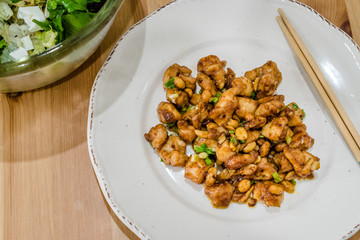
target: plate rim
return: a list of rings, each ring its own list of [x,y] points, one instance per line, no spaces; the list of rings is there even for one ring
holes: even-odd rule
[[[150,236],[145,231],[122,212],[112,198],[109,188],[98,162],[95,156],[93,146],[92,137],[95,98],[97,85],[101,77],[113,55],[122,41],[132,30],[158,13],[162,10],[174,4],[183,2],[185,0],[173,0],[162,6],[134,24],[118,39],[96,76],[93,84],[90,96],[88,116],[87,127],[87,142],[90,160],[103,196],[106,200],[111,209],[122,222],[124,224],[134,233],[140,238],[150,240]],[[304,8],[306,9],[316,16],[322,21],[335,30],[336,34],[340,34],[349,40],[358,52],[360,55],[360,47],[350,35],[340,28],[335,25],[310,6],[296,0],[274,0],[281,2],[288,2]],[[360,223],[353,227],[349,232],[342,236],[342,239],[347,239],[354,235],[360,228]]]

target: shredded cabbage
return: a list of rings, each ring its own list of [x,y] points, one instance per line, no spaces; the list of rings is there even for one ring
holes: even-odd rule
[[[1,0],[0,3],[0,20],[5,21],[9,20],[13,15],[13,11],[11,9],[9,5],[6,1]]]
[[[88,24],[93,17],[99,10],[106,0],[15,0],[0,0],[0,64],[3,63],[16,60],[19,54],[9,54],[19,49],[23,51],[23,48],[28,49],[27,51],[29,56],[40,53],[52,47],[75,33]],[[35,47],[27,48],[24,44],[24,37],[26,40],[26,44]],[[44,19],[45,16],[45,21],[36,19]],[[21,9],[18,14],[19,7]]]

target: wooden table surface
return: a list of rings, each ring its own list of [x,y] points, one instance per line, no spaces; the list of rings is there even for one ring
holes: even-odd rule
[[[20,239],[48,240],[53,239],[119,240],[138,239],[115,215],[104,200],[91,165],[88,152],[86,133],[89,98],[95,76],[115,43],[125,31],[135,23],[171,0],[125,0],[123,6],[119,12],[109,33],[97,51],[78,69],[69,76],[50,86],[37,90],[15,94],[0,94],[1,128],[0,135],[1,139],[0,190],[2,194],[0,200],[0,236],[7,240]],[[336,25],[351,35],[351,30],[345,5],[344,0],[299,0],[312,7]],[[350,239],[360,240],[360,231]]]

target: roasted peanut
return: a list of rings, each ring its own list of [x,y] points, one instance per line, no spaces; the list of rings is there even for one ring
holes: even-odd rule
[[[237,187],[240,192],[243,193],[247,191],[248,191],[248,190],[251,186],[251,181],[248,179],[244,179],[239,182]]]
[[[179,77],[175,77],[174,82],[175,86],[180,89],[184,89],[185,87],[185,82]]]
[[[289,193],[293,193],[295,191],[295,187],[294,184],[288,181],[282,181],[281,184],[283,186],[284,190],[285,191]]]
[[[244,149],[243,148],[243,152],[248,153],[254,150],[256,146],[257,146],[255,141],[253,142],[252,142],[246,145]]]
[[[248,138],[248,134],[246,130],[244,130],[246,129],[242,127],[238,127],[237,129],[236,127],[235,134],[236,138],[239,140],[246,140]]]
[[[269,188],[269,192],[275,195],[279,195],[283,194],[284,190],[282,186],[278,184],[272,184],[274,185],[270,185]]]

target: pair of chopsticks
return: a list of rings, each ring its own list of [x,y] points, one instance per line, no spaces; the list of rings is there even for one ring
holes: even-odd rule
[[[344,139],[348,145],[358,162],[360,162],[360,136],[350,119],[343,108],[335,94],[332,90],[316,62],[306,47],[285,15],[282,9],[278,9],[280,16],[277,16],[276,18],[283,32],[296,55],[303,66],[314,86],[323,100],[334,120]]]

